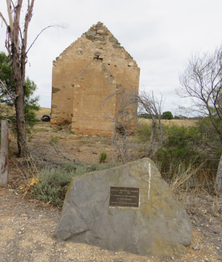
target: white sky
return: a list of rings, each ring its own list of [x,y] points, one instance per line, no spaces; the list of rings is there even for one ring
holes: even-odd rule
[[[66,29],[58,28],[60,29],[52,28],[47,30],[43,33],[29,52],[27,68],[27,76],[37,84],[38,88],[36,95],[40,95],[40,105],[43,107],[51,107],[51,90],[52,62],[59,54],[93,25],[100,21],[104,24],[119,41],[124,48],[132,55],[141,69],[140,80],[140,90],[144,90],[148,92],[154,91],[157,96],[161,93],[165,98],[164,111],[170,110],[174,114],[178,114],[178,106],[185,102],[181,101],[175,90],[180,87],[179,80],[179,75],[183,72],[186,62],[193,53],[211,51],[222,44],[222,32],[221,34],[222,17],[221,13],[222,7],[222,0],[217,0],[98,0],[35,0],[34,12],[29,29],[29,43],[31,43],[35,37],[43,28],[53,24],[65,25]],[[0,27],[0,51],[6,51],[4,46],[5,36],[5,27],[1,20]],[[6,1],[1,0],[0,10],[6,17]]]

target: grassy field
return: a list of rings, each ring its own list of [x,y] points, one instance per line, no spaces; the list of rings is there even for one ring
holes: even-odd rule
[[[198,120],[188,119],[173,119],[171,120],[161,120],[164,125],[175,125],[187,127],[194,126],[197,121]],[[49,108],[41,107],[39,111],[37,113],[37,117],[40,118],[44,115],[50,115],[51,111],[51,108]],[[150,124],[151,122],[151,120],[149,119],[142,118],[138,118],[139,124]]]
[[[11,115],[15,114],[15,110],[14,107],[11,107],[5,104],[0,104],[0,113],[5,116],[7,115]],[[50,115],[51,111],[51,108],[40,107],[40,110],[36,112],[36,114],[39,119],[44,115]]]
[[[16,112],[15,111],[14,107],[11,107],[5,104],[1,103],[0,106],[0,111],[1,115],[6,116],[12,115]]]
[[[197,121],[198,120],[192,120],[186,119],[188,120],[177,119],[174,119],[170,120],[161,120],[164,125],[175,125],[187,127],[194,126]],[[139,124],[150,124],[151,122],[151,120],[149,119],[139,118]]]
[[[176,125],[181,126],[183,125],[185,127],[194,126],[197,121],[198,120],[192,120],[186,119],[188,120],[177,119],[173,119],[171,120],[162,120],[162,123],[166,125]],[[40,110],[36,113],[37,117],[37,118],[42,119],[40,118],[44,115],[49,115],[50,117],[51,109],[52,108],[40,107]],[[5,104],[1,104],[0,107],[4,112],[2,112],[4,116],[4,114],[13,114],[14,111],[15,110],[10,107],[6,106]],[[139,124],[150,124],[151,122],[151,120],[149,119],[142,118],[138,118]]]

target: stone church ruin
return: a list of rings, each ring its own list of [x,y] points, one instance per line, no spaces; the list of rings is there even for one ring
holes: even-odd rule
[[[134,92],[138,92],[139,86],[139,78],[140,70],[136,62],[111,33],[100,21],[93,26],[77,40],[73,43],[57,57],[56,61],[53,61],[52,78],[51,124],[51,126],[58,126],[71,125],[71,129],[79,134],[111,136],[114,132],[115,125],[113,120],[120,107],[117,100],[119,90],[129,90],[134,89]],[[136,116],[137,109],[135,105],[133,109]],[[111,97],[104,103],[104,98]]]

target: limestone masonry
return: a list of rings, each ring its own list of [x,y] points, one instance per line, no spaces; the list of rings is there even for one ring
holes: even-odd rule
[[[126,50],[122,47],[118,41],[102,23],[100,22],[93,26],[77,40],[61,53],[59,57],[53,62],[52,79],[51,123],[52,126],[59,126],[71,124],[72,130],[80,134],[97,135],[112,136],[114,129],[114,124],[112,120],[118,110],[117,96],[116,94],[118,90],[123,89],[128,90],[133,87],[134,91],[138,92],[139,86],[139,78],[140,70],[135,61]],[[111,95],[104,105],[104,99]],[[135,108],[134,113],[137,113]]]

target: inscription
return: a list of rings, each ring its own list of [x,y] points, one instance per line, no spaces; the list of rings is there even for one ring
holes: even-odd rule
[[[130,207],[139,207],[139,188],[125,187],[115,187],[111,186],[110,189],[110,199],[109,206]]]

